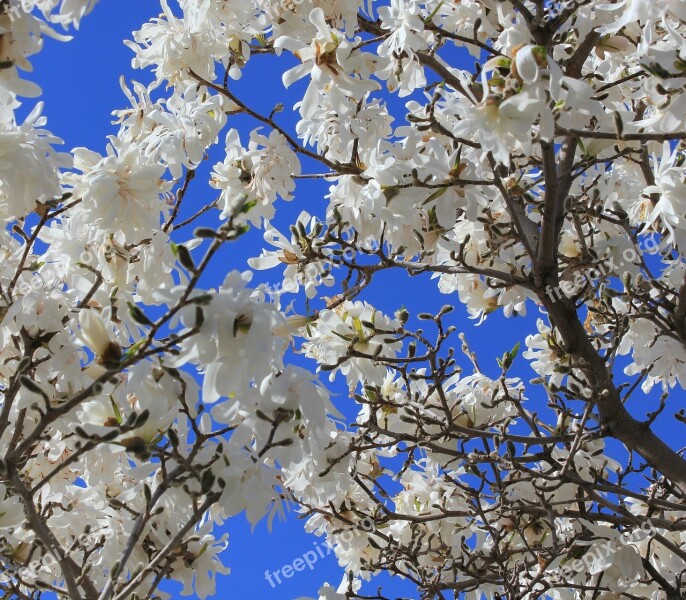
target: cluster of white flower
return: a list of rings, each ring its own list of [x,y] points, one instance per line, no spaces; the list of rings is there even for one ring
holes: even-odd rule
[[[47,589],[74,600],[151,599],[162,577],[171,577],[202,599],[214,594],[228,538],[215,530],[226,518],[242,513],[253,523],[294,501],[308,517],[307,530],[327,537],[346,573],[339,587],[322,586],[320,600],[361,598],[363,581],[384,570],[415,583],[424,598],[496,598],[679,597],[684,593],[686,462],[651,429],[663,411],[674,409],[668,392],[686,382],[686,93],[686,0],[569,1],[321,0],[161,0],[161,14],[131,36],[132,66],[152,72],[151,84],[121,82],[130,105],[113,113],[119,128],[103,155],[83,148],[60,154],[38,103],[21,125],[14,116],[22,98],[40,95],[37,85],[19,76],[48,35],[64,39],[53,27],[77,27],[95,0],[0,1],[0,465],[0,590],[20,598]],[[538,313],[522,355],[538,376],[529,387],[510,372],[520,345],[499,357],[496,374],[479,361],[445,306],[436,314],[411,314],[390,297],[392,317],[365,301],[364,290],[391,268],[431,280],[481,323],[497,310],[505,318]],[[295,103],[262,115],[233,88],[258,53],[287,65],[279,73],[285,89],[305,78]],[[267,245],[248,265],[260,271],[283,266],[276,287],[249,286],[252,273],[226,269],[217,287],[206,281],[225,244],[239,243],[249,224],[262,230]],[[355,415],[348,429],[315,374],[289,363],[289,347],[312,360],[313,370],[345,379]],[[284,235],[276,228],[279,203],[294,200],[301,177],[324,181],[321,210],[307,206]],[[631,396],[658,386],[664,395],[645,423],[631,417]],[[212,147],[222,153],[205,183],[220,196],[193,206],[194,186]],[[291,314],[280,302],[303,289],[307,314]],[[605,451],[607,436],[622,441],[632,460]],[[292,132],[281,123],[280,111],[293,109],[300,116]],[[233,120],[237,114],[256,123],[248,134]],[[631,536],[650,518],[650,536]],[[459,57],[477,59],[474,71]]]

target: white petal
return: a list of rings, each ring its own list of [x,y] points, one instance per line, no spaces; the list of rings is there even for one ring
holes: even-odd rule
[[[517,71],[522,79],[525,83],[533,83],[537,81],[539,74],[539,68],[532,51],[533,46],[529,45],[519,50],[516,55],[515,59]]]
[[[282,77],[283,85],[287,88],[293,83],[298,80],[308,75],[310,71],[310,67],[304,63],[303,64],[297,65],[284,73]]]
[[[263,270],[273,268],[277,266],[281,263],[276,253],[270,254],[265,254],[261,256],[248,259],[248,265],[252,268],[258,270]]]

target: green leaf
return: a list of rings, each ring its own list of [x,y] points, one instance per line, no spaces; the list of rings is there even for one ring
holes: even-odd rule
[[[434,192],[424,201],[423,201],[422,205],[425,205],[438,198],[444,194],[447,190],[449,188],[445,187],[441,187]]]
[[[177,250],[178,258],[183,267],[195,273],[196,267],[190,252],[185,245],[177,245]]]
[[[145,325],[153,325],[152,321],[146,316],[140,308],[131,302],[127,302],[127,303],[131,317],[138,323]]]
[[[423,19],[424,23],[428,23],[431,22],[445,2],[445,0],[442,0],[436,7],[427,17]]]
[[[111,394],[110,396],[110,400],[111,406],[115,416],[115,418],[118,424],[121,425],[123,421],[123,418],[120,410]]]
[[[255,207],[257,203],[256,199],[252,200],[244,203],[240,209],[239,213],[246,214]]]

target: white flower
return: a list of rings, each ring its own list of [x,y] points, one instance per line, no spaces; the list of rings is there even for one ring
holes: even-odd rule
[[[658,218],[668,232],[667,241],[682,249],[686,247],[686,235],[684,231],[686,223],[686,168],[678,160],[682,155],[680,150],[671,148],[669,142],[664,142],[661,160],[653,157],[655,176],[655,184],[645,188],[644,194],[657,193],[661,196],[646,219],[647,224],[654,224]]]
[[[561,365],[568,365],[569,361],[569,357],[562,354],[562,347],[560,342],[550,328],[546,325],[542,319],[537,319],[537,325],[538,333],[526,336],[525,343],[527,348],[522,354],[523,358],[531,361],[530,366],[540,376],[548,378],[551,385],[560,386],[565,375],[556,368]]]
[[[617,578],[630,582],[643,575],[644,570],[640,555],[634,547],[626,543],[620,531],[607,525],[593,523],[581,518],[583,525],[592,532],[594,540],[581,544],[589,546],[587,553],[592,560],[587,571],[594,576],[604,572]],[[616,589],[620,591],[622,587],[618,585]]]
[[[81,334],[92,351],[99,356],[104,356],[108,351],[113,343],[111,332],[106,326],[102,318],[93,310],[82,309],[79,313],[79,321]]]
[[[251,272],[241,273],[232,270],[226,277],[221,287],[205,302],[188,305],[180,311],[182,323],[188,328],[196,327],[198,315],[202,314],[198,332],[181,343],[179,356],[167,363],[179,367],[189,362],[199,365],[203,372],[203,401],[207,403],[216,402],[221,396],[229,396],[247,390],[253,381],[260,381],[282,365],[281,353],[282,341],[273,335],[272,330],[278,325],[283,323],[283,318],[274,305],[264,302],[262,292],[245,287],[251,277]],[[167,293],[162,291],[158,292],[158,299],[172,306],[184,288],[180,286]]]
[[[23,217],[35,209],[37,200],[42,202],[62,196],[59,183],[58,168],[70,166],[71,162],[69,155],[54,152],[52,144],[62,144],[61,140],[42,128],[47,122],[46,118],[40,116],[44,103],[38,103],[23,123],[18,126],[11,120],[0,120],[0,219],[6,219]]]
[[[464,107],[464,117],[454,125],[453,130],[456,136],[474,137],[481,143],[483,153],[492,152],[497,161],[506,165],[510,163],[510,152],[516,147],[527,153],[531,150],[531,133],[534,123],[541,113],[547,114],[548,110],[542,97],[534,95],[532,91],[526,90],[504,99],[496,95],[488,95],[479,105]]]
[[[188,68],[210,82],[214,79],[214,60],[221,59],[228,51],[228,46],[214,27],[209,27],[206,18],[209,3],[205,2],[194,6],[189,6],[183,18],[177,18],[172,12],[166,0],[161,0],[163,11],[162,17],[154,19],[134,34],[134,42],[125,42],[137,54],[131,64],[136,68],[145,68],[153,65],[158,82],[166,80],[172,83],[191,81]]]
[[[9,528],[14,528],[20,526],[25,520],[24,514],[21,502],[19,498],[8,495],[6,486],[0,483],[0,530],[5,530]]]
[[[330,287],[335,282],[330,274],[331,267],[321,260],[313,260],[306,257],[309,250],[305,240],[300,239],[300,235],[292,234],[290,242],[268,223],[265,227],[264,240],[278,249],[272,251],[263,249],[260,257],[248,259],[248,263],[251,268],[260,270],[272,268],[281,265],[286,265],[283,276],[283,283],[279,291],[291,293],[297,293],[302,284],[305,288],[307,298],[314,298],[317,292],[317,287],[322,284]],[[298,217],[294,231],[298,231],[300,225],[306,227],[309,223],[309,233],[315,232],[318,222],[316,218],[303,211]]]
[[[210,185],[221,191],[222,218],[234,217],[239,208],[247,209],[247,219],[259,226],[263,219],[269,220],[274,214],[273,204],[278,196],[289,201],[295,187],[293,176],[300,174],[300,164],[296,155],[279,132],[273,130],[268,138],[253,130],[247,151],[241,147],[238,131],[231,129],[226,135],[226,155],[223,162],[215,165]]]
[[[424,24],[421,14],[421,4],[413,0],[391,0],[390,6],[380,6],[378,12],[382,27],[390,31],[390,35],[380,45],[378,51],[381,56],[390,56],[394,54],[398,55],[404,52],[413,53],[426,47],[428,36],[424,35]]]
[[[177,559],[173,567],[176,575],[183,584],[181,596],[190,596],[194,594],[202,600],[215,595],[216,591],[216,574],[226,575],[230,573],[230,569],[222,564],[218,555],[228,547],[228,533],[218,539],[209,532],[211,523],[205,523],[187,545],[186,550],[187,554]]]
[[[133,86],[140,98],[139,102],[121,82],[123,87],[132,104],[132,108],[115,112],[123,126],[118,137],[138,143],[144,154],[154,161],[161,161],[168,167],[173,178],[177,179],[181,177],[183,167],[194,169],[201,163],[209,146],[216,142],[218,133],[225,124],[227,104],[222,95],[208,95],[204,88],[199,90],[197,84],[191,84],[182,91],[176,91],[169,99],[152,104],[149,97],[149,92],[139,84]]]
[[[330,94],[335,108],[346,111],[344,99],[347,95],[358,101],[368,92],[380,89],[378,84],[365,78],[368,74],[370,64],[369,60],[329,26],[323,10],[317,7],[310,12],[309,19],[316,29],[316,35],[309,45],[300,40],[284,36],[278,38],[275,43],[275,49],[285,48],[292,51],[303,63],[293,68],[283,74],[283,83],[285,87],[306,76],[311,74],[311,81],[300,105],[300,113],[303,118],[310,118],[315,111],[321,94]],[[361,78],[355,78],[351,74],[356,72],[360,73]]]
[[[655,384],[661,384],[662,389],[666,390],[677,385],[686,386],[686,351],[680,341],[671,336],[659,331],[653,322],[646,318],[638,318],[631,321],[629,329],[620,342],[617,352],[621,355],[630,354],[633,361],[625,367],[625,374],[633,376],[649,368],[649,373],[642,383],[642,390],[646,393],[650,391]]]
[[[106,157],[83,148],[74,149],[75,166],[82,174],[71,173],[64,175],[63,182],[72,187],[72,193],[83,201],[78,208],[80,220],[94,223],[103,231],[115,234],[121,232],[127,242],[135,244],[148,237],[159,227],[162,215],[168,211],[165,195],[171,187],[170,183],[161,179],[166,168],[148,159],[137,145],[119,143],[112,139],[113,144],[108,146]]]
[[[309,341],[303,345],[306,355],[313,358],[331,370],[330,381],[334,378],[336,371],[346,375],[348,386],[353,389],[360,382],[381,384],[386,374],[385,366],[375,364],[374,359],[379,356],[393,358],[403,343],[388,341],[398,323],[379,312],[367,303],[346,301],[334,310],[328,309],[321,311],[316,322],[310,325],[310,332],[306,336]],[[363,357],[348,357],[351,352],[366,355]]]

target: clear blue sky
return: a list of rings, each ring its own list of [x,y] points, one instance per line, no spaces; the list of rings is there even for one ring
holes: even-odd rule
[[[49,129],[65,140],[67,149],[82,145],[103,153],[107,135],[116,133],[116,126],[111,124],[111,110],[126,107],[127,102],[119,87],[119,75],[124,74],[129,81],[134,78],[147,81],[149,76],[130,68],[132,52],[121,43],[145,21],[159,13],[158,0],[101,0],[70,43],[47,41],[45,51],[33,59],[35,70],[30,78],[42,86]],[[220,579],[218,598],[246,597],[268,600],[292,600],[300,596],[317,596],[317,589],[325,580],[337,586],[342,574],[332,555],[319,560],[313,571],[300,572],[273,589],[265,578],[265,570],[275,571],[292,562],[323,541],[303,532],[303,522],[292,516],[285,522],[275,522],[273,532],[269,534],[263,521],[252,533],[246,519],[242,515],[229,521],[230,544],[225,559],[233,573]],[[493,316],[476,329],[462,311],[454,312],[453,323],[465,332],[474,349],[482,353],[482,368],[493,377],[498,371],[495,359],[536,328],[533,318],[504,320]],[[372,289],[363,297],[390,314],[404,303],[412,312],[437,310],[444,304],[458,301],[457,297],[441,296],[427,276],[410,280],[403,275],[381,274]],[[244,78],[235,88],[241,97],[267,112],[278,102],[284,102],[288,110],[280,116],[281,122],[293,124],[295,119],[288,111],[295,100],[293,93],[286,94],[280,82],[280,74],[286,67],[279,61],[279,71],[270,66],[270,59],[261,57],[246,69]],[[291,222],[303,208],[314,214],[323,215],[326,203],[323,197],[326,188],[310,182],[299,185],[294,202],[277,205],[278,224]],[[220,282],[227,268],[245,269],[247,257],[259,255],[261,233],[257,231],[246,236],[245,243],[227,247],[212,273]],[[384,589],[389,597],[395,593],[416,598],[416,591],[405,585],[394,583]],[[192,195],[186,208],[190,213],[214,194],[208,190],[194,201]],[[279,281],[277,270],[256,275],[259,281]],[[344,388],[337,384],[333,389],[339,394],[337,404],[344,409],[347,401]],[[520,366],[519,373],[525,381],[534,376],[533,372]],[[541,396],[542,390],[530,389],[530,397]],[[377,583],[388,583],[383,578],[368,589],[373,593]],[[206,174],[213,161],[199,171]],[[32,103],[28,101],[22,111],[30,110]],[[245,121],[237,121],[246,134]]]

